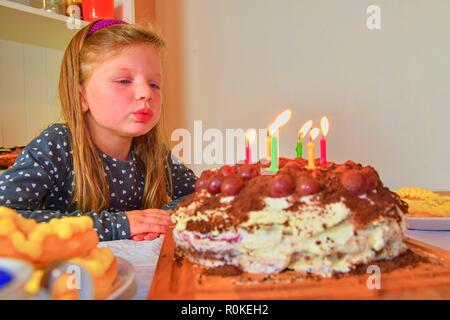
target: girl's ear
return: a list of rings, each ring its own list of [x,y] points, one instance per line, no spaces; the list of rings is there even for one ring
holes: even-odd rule
[[[84,113],[88,111],[89,110],[89,106],[87,102],[85,90],[83,86],[80,86],[79,92],[80,96],[80,99],[82,110]]]

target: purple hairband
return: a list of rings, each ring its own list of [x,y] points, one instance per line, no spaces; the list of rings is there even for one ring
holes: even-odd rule
[[[88,32],[86,36],[86,38],[93,34],[95,32],[99,30],[113,25],[124,24],[128,24],[128,23],[122,20],[114,19],[102,19],[94,22],[90,27]]]

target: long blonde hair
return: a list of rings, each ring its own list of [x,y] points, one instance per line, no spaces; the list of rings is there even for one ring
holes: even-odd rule
[[[105,59],[105,52],[107,57],[117,54],[127,45],[145,43],[150,45],[161,54],[164,47],[164,42],[161,37],[149,28],[145,28],[134,25],[126,24],[115,25],[98,30],[86,38],[90,25],[82,29],[73,37],[65,51],[62,63],[59,82],[59,92],[63,115],[71,135],[71,142],[73,151],[74,181],[72,202],[76,204],[77,209],[84,212],[104,210],[108,208],[110,199],[109,186],[104,173],[105,171],[101,158],[88,130],[85,113],[83,112],[80,94],[82,86],[90,76],[95,65]],[[166,190],[166,184],[172,189],[170,174],[166,175],[165,166],[168,170],[166,139],[163,133],[163,113],[156,126],[144,135],[133,139],[133,146],[136,151],[139,169],[146,170],[144,193],[142,199],[142,208],[159,208],[170,199]]]

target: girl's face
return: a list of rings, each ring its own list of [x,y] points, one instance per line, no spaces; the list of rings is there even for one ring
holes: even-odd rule
[[[125,48],[117,55],[95,66],[90,77],[83,86],[82,101],[83,111],[87,112],[87,119],[89,128],[93,134],[111,135],[130,138],[143,135],[150,131],[158,122],[161,111],[161,63],[159,54],[156,49],[147,44],[136,44]]]

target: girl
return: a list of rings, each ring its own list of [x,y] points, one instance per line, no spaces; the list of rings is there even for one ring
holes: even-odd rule
[[[138,240],[151,240],[165,232],[170,224],[170,211],[160,210],[170,199],[174,200],[193,192],[196,178],[192,171],[172,159],[171,154],[162,140],[162,129],[159,121],[162,104],[161,56],[164,42],[157,34],[119,20],[97,20],[79,31],[73,38],[65,51],[60,74],[59,92],[65,124],[55,124],[48,127],[25,148],[12,167],[0,175],[0,204],[15,209],[24,216],[42,222],[56,217],[88,215],[93,219],[95,228],[101,240],[133,239]]]

